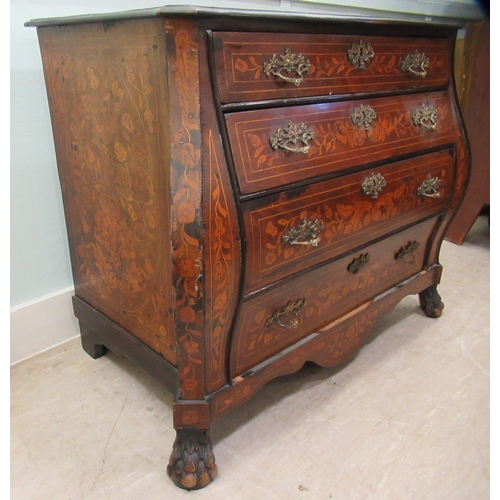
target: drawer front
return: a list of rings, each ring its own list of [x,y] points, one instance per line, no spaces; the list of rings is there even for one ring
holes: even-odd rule
[[[431,219],[413,227],[308,273],[277,289],[269,291],[244,303],[236,325],[234,338],[231,349],[231,377],[237,376],[310,334],[318,331],[346,313],[421,271],[423,266],[427,243],[437,219]]]
[[[454,158],[451,150],[438,152],[329,180],[300,189],[291,190],[246,202],[243,206],[247,246],[247,265],[245,293],[250,293],[290,275],[337,256],[395,229],[415,222],[444,210],[448,203],[453,187]]]
[[[229,114],[226,118],[236,174],[242,195],[253,193],[345,169],[368,162],[383,160],[393,156],[453,142],[452,110],[445,92],[432,93],[374,99],[278,108]]]
[[[450,68],[451,40],[432,38],[406,38],[270,33],[215,32],[213,37],[217,78],[221,102],[228,103],[284,98],[354,93],[411,88],[426,88],[446,86],[449,78]]]

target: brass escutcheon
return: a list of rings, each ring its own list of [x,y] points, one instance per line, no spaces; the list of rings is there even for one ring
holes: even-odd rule
[[[377,115],[375,111],[368,105],[361,105],[355,109],[351,115],[351,120],[354,125],[358,127],[364,126],[365,130],[369,130],[373,121],[376,119]]]
[[[404,246],[396,253],[395,258],[397,260],[401,260],[408,264],[413,264],[415,261],[415,252],[419,246],[419,243],[416,241],[412,241]]]
[[[263,64],[264,72],[268,78],[272,75],[282,79],[287,82],[292,83],[298,87],[303,80],[303,73],[308,73],[311,69],[311,62],[301,54],[295,54],[291,53],[289,48],[285,48],[284,54],[273,54],[272,58]],[[298,76],[294,77],[289,76],[293,72]]]
[[[429,63],[429,59],[424,53],[420,54],[416,48],[414,53],[406,55],[401,64],[401,69],[405,72],[409,72],[423,78],[426,76]]]
[[[422,104],[420,108],[413,111],[412,116],[413,123],[418,126],[419,125],[425,128],[432,130],[436,130],[437,126],[437,121],[439,117],[438,113],[437,108],[431,105]]]
[[[353,65],[358,67],[358,69],[364,69],[367,63],[373,58],[375,54],[371,46],[367,43],[361,41],[357,44],[353,44],[347,51],[349,62]]]
[[[287,305],[277,311],[267,320],[265,324],[269,327],[275,323],[281,327],[286,329],[293,328],[297,328],[299,323],[298,311],[304,308],[306,304],[306,299],[299,299],[295,301],[289,301]],[[289,323],[282,323],[281,319],[291,315],[296,317]]]
[[[300,224],[289,229],[282,237],[282,244],[299,245],[311,245],[316,247],[322,239],[317,235],[325,228],[325,224],[318,218],[313,220],[306,218],[301,220]]]
[[[365,178],[363,182],[361,187],[364,194],[370,196],[374,199],[377,199],[379,194],[386,185],[385,178],[379,173],[372,173],[369,177]]]
[[[314,130],[303,123],[298,125],[289,120],[287,127],[278,129],[270,139],[270,143],[273,149],[277,150],[280,149],[284,149],[293,152],[307,153],[310,148],[309,141],[315,138]],[[298,142],[304,144],[304,146],[297,146]],[[295,146],[289,146],[289,143],[293,144]]]
[[[441,196],[439,190],[441,186],[441,180],[437,177],[432,178],[429,174],[427,179],[423,181],[417,190],[417,196],[435,198],[440,198]]]
[[[352,274],[356,274],[370,261],[370,257],[369,253],[365,253],[356,258],[349,264],[347,268],[348,272]]]

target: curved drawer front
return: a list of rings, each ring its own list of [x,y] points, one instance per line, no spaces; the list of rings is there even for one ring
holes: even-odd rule
[[[414,88],[422,89],[447,85],[450,69],[451,42],[447,39],[398,38],[299,34],[215,32],[213,37],[217,78],[221,101],[225,103],[321,95],[328,95]]]
[[[329,180],[300,189],[291,190],[246,202],[243,206],[247,245],[247,265],[245,293],[250,293],[290,275],[342,254],[354,246],[362,245],[390,231],[445,210],[453,188],[453,166],[455,160],[450,149],[438,152]]]
[[[308,273],[277,289],[269,291],[244,303],[235,328],[235,335],[231,350],[231,377],[237,376],[308,335],[319,330],[346,313],[422,270],[427,243],[437,219],[431,219],[386,239]]]
[[[333,103],[319,104],[234,113],[226,116],[229,136],[233,154],[235,168],[241,192],[247,194],[278,187],[366,163],[386,159],[390,157],[453,142],[452,112],[446,94],[441,92]]]

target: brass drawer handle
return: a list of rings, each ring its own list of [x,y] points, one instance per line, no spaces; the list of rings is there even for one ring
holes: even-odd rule
[[[432,178],[429,174],[427,179],[423,181],[417,190],[417,196],[433,198],[440,198],[441,194],[439,190],[441,186],[441,180],[437,177]]]
[[[379,194],[386,185],[385,178],[379,173],[372,173],[369,177],[365,178],[363,182],[361,187],[364,194],[370,196],[374,199],[377,199]]]
[[[408,264],[413,264],[415,261],[415,252],[419,246],[419,243],[416,241],[412,241],[404,246],[396,253],[395,258],[397,260],[401,260]]]
[[[418,126],[419,125],[425,128],[432,130],[436,130],[437,126],[437,121],[439,117],[438,113],[437,108],[431,105],[422,104],[420,108],[413,111],[412,116],[413,123]]]
[[[299,299],[295,301],[289,301],[287,305],[274,313],[266,322],[266,326],[270,326],[275,323],[283,328],[297,328],[299,324],[299,318],[297,313],[306,306],[306,299]],[[285,318],[289,316],[295,316],[291,322],[285,323],[281,322],[282,318]]]
[[[364,69],[367,63],[373,58],[375,54],[372,47],[367,43],[361,41],[357,44],[353,44],[347,51],[349,62],[353,65],[358,67],[358,69]]]
[[[263,65],[265,74],[268,77],[272,75],[282,79],[287,82],[292,83],[298,87],[303,80],[303,73],[308,73],[311,69],[311,62],[301,54],[294,54],[290,52],[290,49],[286,48],[284,54],[273,54],[272,58]],[[286,76],[293,72],[295,72],[298,76],[294,77]],[[287,74],[283,74],[284,71]]]
[[[281,148],[293,152],[307,153],[310,148],[309,141],[314,139],[315,135],[313,129],[307,126],[303,123],[299,125],[295,124],[291,121],[288,121],[287,127],[283,128],[278,128],[274,135],[270,138],[270,142],[273,149],[277,150]],[[298,143],[303,143],[305,146],[297,146]],[[288,145],[289,143],[293,144],[293,147]]]
[[[347,270],[349,273],[353,274],[357,274],[365,265],[369,263],[370,259],[370,257],[369,253],[364,253],[366,254],[362,254],[357,258],[356,258],[348,265]]]
[[[372,123],[376,118],[377,116],[376,112],[368,105],[362,105],[352,111],[354,112],[351,115],[351,120],[354,125],[358,127],[364,126],[365,130],[369,130]]]
[[[429,63],[429,59],[424,53],[420,54],[417,50],[412,54],[406,55],[401,64],[401,69],[405,72],[409,72],[423,78],[426,76]]]
[[[311,245],[316,247],[322,239],[317,235],[325,228],[325,224],[317,218],[313,220],[305,218],[303,218],[299,225],[291,228],[282,235],[282,243],[287,243],[291,245]]]

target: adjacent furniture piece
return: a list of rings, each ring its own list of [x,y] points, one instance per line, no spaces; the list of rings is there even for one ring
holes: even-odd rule
[[[69,238],[75,286],[74,309],[81,326],[83,348],[96,359],[108,348],[133,360],[176,393],[173,420],[177,434],[167,471],[177,485],[190,490],[206,486],[217,474],[209,432],[212,421],[248,400],[260,387],[272,378],[297,371],[307,360],[329,367],[348,362],[363,345],[378,318],[392,309],[407,294],[418,294],[425,315],[438,318],[444,309],[437,288],[442,273],[438,252],[447,227],[462,199],[469,174],[468,149],[454,91],[452,65],[456,26],[425,23],[350,20],[279,13],[169,7],[128,13],[33,21],[27,24],[38,28]]]
[[[456,244],[462,244],[474,222],[483,209],[490,205],[490,24],[489,19],[485,19],[480,22],[469,23],[466,28],[466,35],[463,41],[463,49],[460,53],[463,59],[461,62],[462,70],[457,81],[460,107],[462,111],[470,142],[471,156],[471,175],[464,199],[446,234],[446,238]]]

